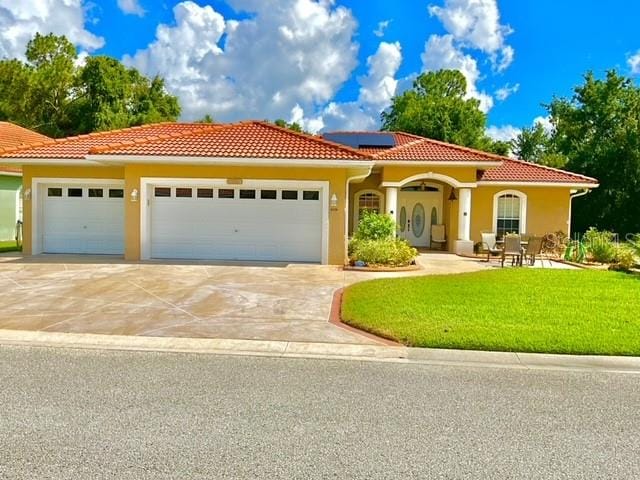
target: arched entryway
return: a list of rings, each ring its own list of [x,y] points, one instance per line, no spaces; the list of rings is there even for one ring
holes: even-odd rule
[[[385,211],[394,217],[398,226],[398,235],[406,239],[416,247],[428,248],[436,244],[441,247],[442,243],[434,241],[432,233],[444,229],[446,238],[445,248],[459,254],[473,254],[473,243],[470,238],[471,206],[471,189],[477,187],[475,183],[461,182],[453,177],[433,172],[420,173],[396,182],[383,182],[381,186],[385,196]],[[434,229],[434,225],[445,226]]]

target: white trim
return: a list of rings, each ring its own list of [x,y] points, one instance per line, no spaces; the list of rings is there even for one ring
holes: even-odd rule
[[[354,233],[359,219],[359,197],[363,194],[370,193],[374,193],[380,197],[380,213],[386,213],[385,194],[380,191],[376,189],[364,189],[354,193],[353,218],[353,227]]]
[[[220,157],[174,156],[127,155],[87,155],[86,159],[107,164],[114,164],[121,165],[133,163],[140,164],[170,164],[193,165],[235,165],[244,166],[251,165],[266,166],[273,165],[296,166],[319,167],[352,167],[373,166],[373,161],[367,159],[357,160],[323,159],[269,158]]]
[[[95,161],[91,161],[84,158],[73,159],[67,158],[20,158],[2,158],[1,163],[8,165],[35,165],[46,166],[50,165],[63,166],[100,166],[104,167],[105,165]]]
[[[258,188],[266,187],[275,189],[284,187],[317,189],[321,190],[322,206],[322,241],[321,264],[328,264],[329,238],[330,234],[329,213],[330,186],[329,181],[312,181],[257,179],[243,179],[241,185],[229,184],[226,179],[161,177],[140,177],[140,203],[141,207],[140,218],[140,260],[151,260],[151,242],[150,209],[151,188],[156,185],[165,186],[190,186],[225,187],[229,188],[243,186]]]
[[[40,236],[40,232],[42,225],[41,211],[43,211],[44,194],[41,195],[42,188],[46,185],[58,186],[82,184],[87,185],[120,185],[124,187],[125,183],[124,179],[75,178],[33,177],[31,187],[31,221],[32,255],[42,253],[42,239]],[[123,212],[123,222],[124,220],[124,210]],[[124,199],[126,202],[126,193]]]
[[[381,183],[380,187],[401,187],[416,180],[437,180],[448,184],[456,188],[474,188],[477,186],[475,182],[467,183],[461,182],[454,178],[446,175],[432,172],[427,172],[414,175],[397,182],[385,182]]]
[[[515,190],[503,190],[493,195],[493,216],[492,227],[496,233],[497,231],[498,198],[505,195],[512,195],[516,196],[520,199],[519,226],[520,234],[526,233],[528,208],[527,207],[527,195],[521,191]]]
[[[548,182],[529,182],[507,181],[477,181],[478,186],[507,186],[528,187],[552,187],[575,188],[581,189],[584,188],[598,188],[600,184],[583,183],[570,183]]]
[[[22,177],[22,173],[18,172],[9,172],[0,170],[0,176],[18,177]],[[3,161],[5,160],[2,160],[2,163],[8,163]]]
[[[376,165],[397,165],[406,166],[410,165],[417,166],[440,166],[463,167],[489,167],[502,165],[503,161],[481,161],[477,162],[471,161],[439,161],[413,160],[374,160]]]

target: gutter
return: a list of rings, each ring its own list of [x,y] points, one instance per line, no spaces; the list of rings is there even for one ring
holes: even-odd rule
[[[570,194],[569,209],[569,218],[567,231],[568,231],[567,237],[571,238],[571,225],[573,205],[573,199],[576,198],[584,196],[591,192],[591,191],[592,190],[587,188],[572,194]]]
[[[375,165],[372,164],[368,166],[368,170],[366,174],[362,174],[349,177],[348,176],[346,180],[345,195],[345,219],[344,228],[345,226],[344,235],[344,247],[345,257],[344,259],[345,265],[347,260],[348,242],[348,237],[349,215],[350,205],[349,184],[357,180],[363,180],[370,176]]]

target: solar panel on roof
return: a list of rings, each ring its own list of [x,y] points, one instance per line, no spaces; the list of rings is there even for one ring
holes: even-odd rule
[[[377,148],[391,148],[395,146],[395,136],[391,133],[349,133],[338,132],[334,133],[326,133],[322,136],[327,140],[354,148],[370,147]]]

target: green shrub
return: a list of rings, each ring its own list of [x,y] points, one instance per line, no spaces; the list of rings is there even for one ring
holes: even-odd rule
[[[600,231],[592,227],[584,235],[582,241],[584,244],[591,259],[596,262],[603,263],[611,263],[615,260],[617,248],[615,241],[615,235],[609,231]]]
[[[623,245],[616,248],[616,252],[615,256],[614,261],[610,267],[611,269],[629,272],[636,264],[635,252],[629,245]]]
[[[362,216],[359,221],[354,237],[359,240],[370,240],[387,239],[392,238],[395,234],[395,221],[390,215],[382,214],[367,210],[363,212]]]
[[[637,234],[630,237],[629,242],[629,248],[634,252],[636,256],[640,258],[640,234]]]
[[[417,250],[409,245],[405,239],[386,238],[385,239],[369,240],[354,239],[349,243],[350,260],[353,262],[361,261],[370,266],[406,266],[412,264],[418,254]]]

